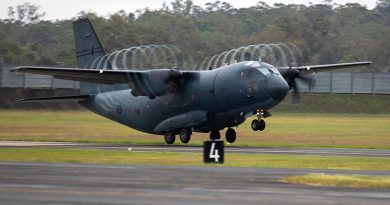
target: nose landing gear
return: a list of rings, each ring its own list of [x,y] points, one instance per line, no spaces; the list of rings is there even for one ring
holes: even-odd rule
[[[255,131],[262,131],[264,130],[266,125],[264,120],[262,119],[258,120],[256,119],[252,121],[251,126],[252,130]]]
[[[265,121],[263,119],[263,111],[258,109],[256,114],[258,119],[253,120],[251,124],[251,127],[253,131],[263,131],[265,129],[266,125]]]

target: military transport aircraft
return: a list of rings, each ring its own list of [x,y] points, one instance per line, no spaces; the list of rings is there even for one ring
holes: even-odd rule
[[[272,115],[267,111],[277,105],[284,99],[289,89],[293,89],[294,96],[298,96],[298,89],[296,80],[300,79],[312,86],[309,74],[315,72],[326,71],[334,69],[368,65],[372,62],[362,62],[294,67],[276,67],[260,61],[248,61],[236,63],[212,70],[202,71],[186,71],[166,68],[142,71],[138,70],[124,70],[102,69],[102,67],[88,68],[92,61],[105,55],[105,52],[89,20],[85,19],[79,19],[73,23],[77,62],[77,68],[59,68],[26,66],[13,68],[11,71],[46,75],[50,75],[56,78],[80,81],[80,95],[74,96],[62,96],[28,99],[19,100],[22,102],[47,101],[58,101],[73,100],[90,110],[100,115],[140,131],[153,134],[164,135],[167,144],[174,144],[177,133],[182,143],[189,143],[192,132],[199,132],[210,133],[210,140],[220,139],[220,130],[228,128],[225,136],[227,142],[232,143],[236,140],[236,131],[232,128],[241,124],[249,117],[253,115],[258,117],[251,122],[251,128],[255,131],[263,131],[266,125],[264,119]]]

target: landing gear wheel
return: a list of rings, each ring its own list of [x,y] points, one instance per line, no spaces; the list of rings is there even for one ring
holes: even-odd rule
[[[236,133],[234,129],[230,128],[228,128],[226,132],[226,136],[224,137],[226,137],[226,141],[229,143],[234,143],[236,139]]]
[[[191,138],[191,131],[190,131],[187,129],[184,129],[180,130],[179,134],[181,142],[185,144],[189,142]]]
[[[252,121],[251,126],[252,130],[255,131],[263,131],[265,129],[266,125],[265,121],[262,119],[258,120],[256,119]]]
[[[165,133],[164,138],[166,143],[169,144],[173,144],[175,141],[175,135],[174,133],[170,131],[170,132]]]
[[[259,125],[259,131],[263,131],[265,129],[266,125],[265,121],[262,119],[261,120],[260,119],[258,123]]]
[[[221,135],[220,137],[220,132],[217,130],[212,130],[210,133],[210,138],[211,140],[215,140],[220,139]]]
[[[259,120],[256,119],[251,122],[251,127],[253,131],[258,131],[259,129]]]

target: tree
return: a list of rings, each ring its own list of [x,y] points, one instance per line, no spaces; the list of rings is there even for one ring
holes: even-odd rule
[[[163,4],[160,9],[152,10],[147,8],[138,10],[134,14],[120,11],[109,16],[101,16],[95,13],[81,12],[74,19],[81,17],[88,17],[92,22],[107,52],[134,46],[158,44],[171,44],[180,48],[180,54],[191,57],[199,64],[206,58],[225,51],[252,44],[275,43],[292,43],[299,47],[303,54],[301,58],[305,64],[328,63],[361,60],[371,60],[375,63],[370,67],[382,71],[389,70],[390,64],[388,56],[390,49],[389,39],[390,25],[389,16],[390,0],[379,0],[376,8],[371,10],[359,4],[331,5],[331,1],[325,0],[323,4],[312,4],[308,6],[296,4],[275,4],[271,6],[263,2],[259,2],[251,7],[237,9],[228,3],[221,1],[216,1],[202,6],[194,5],[193,0],[176,0],[170,4]],[[75,63],[72,24],[72,20],[42,21],[43,13],[39,11],[39,7],[29,3],[9,8],[9,19],[0,20],[0,54],[7,63],[35,64],[42,63],[57,63],[71,66]]]
[[[23,24],[37,23],[38,22],[45,16],[45,12],[39,12],[40,7],[36,5],[26,2],[24,3],[16,6],[16,8],[12,7],[8,7],[8,15],[9,19],[13,22],[17,22]]]

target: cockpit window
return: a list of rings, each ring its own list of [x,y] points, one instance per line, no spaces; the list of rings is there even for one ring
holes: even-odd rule
[[[271,73],[272,71],[266,67],[258,67],[257,70],[259,70],[262,74],[267,75]]]
[[[271,65],[263,62],[262,64],[261,62],[261,67],[267,67],[270,71],[272,73],[279,74],[280,76],[280,71],[279,73],[278,69]]]
[[[253,78],[257,76],[267,76],[270,74],[275,74],[280,75],[280,73],[278,70],[278,69],[271,65],[263,62],[253,61],[249,61],[251,62],[248,62],[244,65],[248,66],[248,70],[241,72],[241,79],[246,79]]]
[[[241,72],[240,75],[241,79],[249,79],[256,78],[260,76],[261,76],[261,75],[258,70],[251,68],[252,69],[248,69]]]

